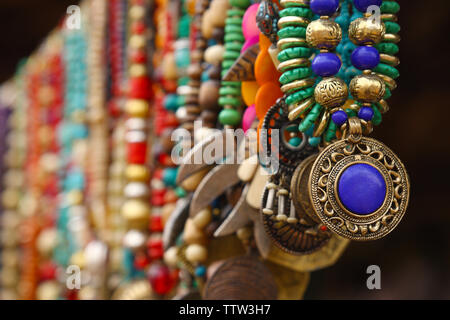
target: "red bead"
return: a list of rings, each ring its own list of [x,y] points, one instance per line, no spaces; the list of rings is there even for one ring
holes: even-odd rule
[[[145,52],[141,50],[138,50],[133,53],[132,52],[131,58],[132,62],[139,63],[143,63],[147,62],[147,56]]]
[[[148,254],[151,260],[153,261],[158,260],[163,258],[164,252],[162,240],[161,238],[150,238],[147,244],[148,250]]]
[[[162,180],[163,174],[163,169],[159,168],[157,169],[155,169],[153,176],[153,178],[158,180]]]
[[[132,32],[135,34],[141,34],[145,32],[146,26],[144,22],[142,21],[138,21],[134,23],[133,22],[132,28]]]
[[[141,77],[131,78],[129,81],[129,97],[139,99],[149,99],[152,97],[152,93],[151,82],[149,78],[144,76],[145,77]]]
[[[145,164],[146,162],[147,147],[147,143],[145,142],[135,142],[133,143],[128,143],[128,154],[127,159],[128,163],[135,164]]]
[[[153,289],[157,294],[162,295],[169,293],[172,289],[175,283],[173,278],[168,267],[160,263],[155,263],[150,266],[148,273],[148,278],[151,285]]]
[[[146,255],[144,254],[137,254],[135,257],[134,261],[134,265],[136,269],[141,270],[145,269],[145,268],[150,262]]]
[[[46,262],[42,264],[41,265],[39,270],[40,278],[43,282],[44,281],[56,279],[56,274],[57,266],[52,262]]]
[[[163,230],[162,220],[160,215],[152,215],[150,221],[150,231],[153,232],[162,232]],[[162,241],[161,244],[162,246]]]
[[[320,227],[321,231],[326,231],[327,229],[327,227],[323,225],[323,226]]]
[[[151,204],[154,206],[163,206],[165,204],[164,197],[160,195],[156,196],[153,196],[151,200]]]

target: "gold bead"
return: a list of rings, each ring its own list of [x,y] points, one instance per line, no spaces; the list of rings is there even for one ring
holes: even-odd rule
[[[149,177],[149,171],[145,166],[139,165],[128,165],[125,170],[125,175],[128,181],[148,181]]]
[[[130,77],[139,77],[146,76],[147,74],[147,68],[145,64],[132,64],[129,69],[129,73]]]
[[[357,100],[364,103],[373,103],[377,102],[382,99],[385,93],[385,84],[380,78],[375,75],[368,75],[364,74],[355,77],[351,80],[350,85],[350,91],[353,97]]]
[[[133,117],[146,117],[148,114],[149,108],[149,104],[147,101],[139,99],[132,99],[127,101],[125,106],[125,110],[128,116]]]
[[[324,79],[318,83],[315,89],[314,93],[315,101],[325,108],[330,109],[341,106],[346,102],[348,95],[348,90],[347,86],[344,81],[339,78],[334,77],[330,77]]]
[[[378,43],[382,40],[385,33],[385,27],[384,23],[374,23],[372,18],[360,18],[355,20],[350,24],[349,29],[349,37],[352,42],[358,45],[372,45]]]
[[[309,24],[306,31],[306,40],[310,46],[319,49],[333,50],[340,42],[342,38],[342,31],[339,25],[335,22],[329,19],[320,18],[320,19],[314,21]]]
[[[302,38],[297,38],[291,37],[293,38],[288,38],[280,39],[277,43],[277,47],[281,50],[283,50],[290,47],[303,46],[306,44],[306,40]]]
[[[122,209],[122,216],[127,220],[129,227],[135,227],[139,229],[142,228],[146,228],[150,213],[150,209],[149,205],[145,202],[141,200],[128,200],[123,204]]]

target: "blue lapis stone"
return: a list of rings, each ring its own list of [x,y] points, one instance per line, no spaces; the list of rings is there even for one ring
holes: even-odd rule
[[[366,106],[361,108],[360,109],[358,113],[358,117],[363,120],[367,121],[371,121],[374,115],[374,112],[372,108]]]
[[[373,69],[379,64],[380,58],[379,52],[376,48],[369,46],[360,46],[353,51],[351,58],[352,63],[357,69],[362,70]]]
[[[348,117],[348,116],[345,111],[341,110],[337,110],[339,111],[334,112],[331,117],[332,117],[332,121],[338,126],[342,126],[347,121]]]
[[[360,215],[368,215],[380,208],[384,201],[386,196],[386,182],[379,170],[369,164],[363,163],[358,163],[348,166],[341,175],[338,182],[338,195],[341,202],[350,212]]]
[[[311,65],[313,71],[316,75],[324,77],[328,76],[332,76],[338,73],[342,63],[340,59],[336,54],[332,53],[319,53],[314,59]]]
[[[354,0],[354,4],[357,9],[361,12],[364,13],[366,12],[368,7],[374,5],[380,7],[382,3],[382,0]]]
[[[310,5],[311,10],[316,14],[320,16],[331,16],[335,13],[339,6],[339,0],[311,0]]]

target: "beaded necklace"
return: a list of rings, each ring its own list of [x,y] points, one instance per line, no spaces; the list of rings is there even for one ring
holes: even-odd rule
[[[302,157],[298,151],[307,152],[304,144],[299,147],[295,158],[286,148],[280,150],[282,156],[281,175],[276,175],[266,189],[263,200],[263,216],[268,233],[283,250],[306,253],[319,250],[334,233],[351,240],[369,240],[381,238],[396,226],[405,212],[409,195],[409,181],[403,165],[393,152],[376,140],[361,136],[372,132],[372,118],[377,124],[380,117],[378,107],[385,104],[382,99],[385,95],[385,86],[392,85],[391,78],[371,72],[381,70],[393,77],[398,76],[392,67],[379,66],[379,52],[372,46],[382,41],[398,41],[398,36],[385,35],[385,23],[371,21],[376,17],[366,11],[371,4],[380,7],[381,1],[354,1],[354,7],[365,14],[365,18],[356,18],[361,14],[354,14],[349,25],[348,38],[355,44],[360,46],[352,51],[350,60],[355,68],[362,70],[362,75],[354,69],[342,70],[342,61],[348,65],[348,53],[352,47],[346,40],[340,48],[342,59],[333,53],[342,39],[342,31],[338,23],[330,19],[339,7],[339,1],[295,1],[287,0],[280,3],[286,8],[280,12],[278,49],[279,70],[283,72],[280,81],[286,97],[270,110],[265,119],[265,128],[282,128],[284,122],[296,124],[303,137],[310,136],[308,145],[317,146],[322,142],[325,147],[317,157],[312,149]],[[316,245],[304,247],[303,242],[285,240],[309,237],[297,227],[312,225],[316,231],[307,233],[314,237]],[[274,225],[274,221],[286,221],[292,227],[285,226],[292,232],[290,237],[279,238],[284,225]],[[342,2],[342,15],[338,20],[342,25],[347,26],[348,2]],[[339,69],[349,83],[351,97],[355,103],[348,99],[347,83],[337,76]],[[307,45],[320,51],[314,56],[310,69],[308,59],[312,51]],[[309,3],[313,12],[321,18],[310,22]],[[389,10],[394,11],[399,8],[387,1]],[[317,81],[309,81],[312,72],[319,77]],[[290,205],[286,205],[286,196],[291,199]],[[339,140],[330,144],[337,135]],[[261,139],[266,142],[267,136],[263,135]],[[275,119],[275,125],[270,124],[271,119]],[[277,191],[277,201],[273,200]]]

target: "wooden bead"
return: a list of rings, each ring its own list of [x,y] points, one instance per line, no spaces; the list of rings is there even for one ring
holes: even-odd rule
[[[194,64],[190,64],[187,70],[188,76],[193,79],[198,80],[200,80],[202,72],[202,68],[200,64],[201,63],[192,63]]]
[[[178,76],[177,73],[177,68],[176,64],[175,55],[172,53],[167,53],[166,55],[165,53],[162,63],[162,72],[165,79],[170,80],[176,80]]]
[[[205,50],[204,58],[206,62],[207,62],[214,65],[218,65],[222,62],[225,49],[223,45],[213,45]]]
[[[176,204],[174,203],[168,203],[163,206],[161,212],[162,224],[165,225],[176,206]]]
[[[208,172],[210,168],[205,168],[190,176],[181,183],[182,188],[187,191],[190,192],[195,190],[203,178]]]
[[[203,83],[200,88],[199,95],[199,103],[202,109],[204,109],[217,110],[219,106],[218,102],[219,96],[220,82],[215,80],[210,80]]]
[[[186,220],[186,222],[184,228],[183,236],[183,240],[188,244],[205,244],[207,239],[206,238],[205,233],[200,229],[196,227],[196,226],[191,218],[190,218]]]
[[[253,177],[258,167],[258,164],[257,155],[255,155],[247,159],[245,159],[239,167],[237,173],[238,177],[244,182],[250,182]]]
[[[164,261],[169,267],[173,267],[173,268],[177,267],[178,259],[178,248],[174,246],[174,247],[169,248],[164,254]]]
[[[204,262],[207,258],[207,249],[203,246],[197,244],[193,244],[188,246],[185,253],[187,260],[193,263],[199,263]]]
[[[193,223],[195,224],[197,228],[202,229],[204,228],[211,222],[212,218],[212,214],[210,209],[208,208],[206,208],[197,213],[193,219]]]

